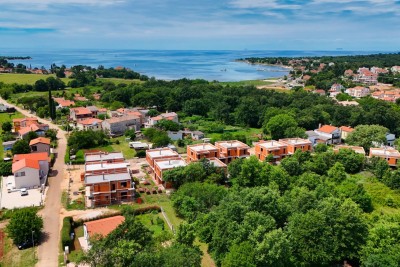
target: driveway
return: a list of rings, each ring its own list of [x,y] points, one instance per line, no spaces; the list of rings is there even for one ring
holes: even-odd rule
[[[8,193],[6,183],[4,180],[8,177],[3,177],[3,180],[1,192],[1,197],[0,208],[3,208],[10,209],[28,207],[37,206],[41,206],[42,202],[45,197],[41,192],[39,188],[28,189],[28,195],[22,196],[19,190],[16,190],[12,192]]]
[[[64,172],[64,159],[67,143],[66,132],[62,130],[56,125],[49,121],[40,118],[31,114],[27,111],[5,101],[4,99],[0,98],[0,103],[13,107],[18,111],[27,117],[37,117],[39,122],[48,124],[51,129],[58,129],[58,146],[57,150],[58,154],[55,163],[52,169],[56,175],[49,177],[49,187],[47,192],[47,196],[45,200],[45,207],[40,211],[40,215],[44,218],[44,237],[38,248],[38,262],[36,266],[43,267],[51,267],[58,266],[58,262],[60,233],[60,220],[61,198],[62,191],[61,184]]]

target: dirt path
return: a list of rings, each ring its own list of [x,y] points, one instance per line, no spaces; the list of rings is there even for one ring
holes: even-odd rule
[[[66,149],[67,141],[65,134],[67,133],[58,127],[58,126],[47,120],[38,118],[39,122],[48,124],[50,128],[58,130],[58,146],[57,150],[58,154],[54,165],[52,169],[54,175],[49,178],[49,187],[45,203],[45,207],[40,211],[40,215],[44,218],[44,239],[38,247],[38,262],[36,266],[45,267],[51,267],[58,266],[60,223],[61,195],[62,191],[61,187],[61,183],[63,179],[64,169],[64,158]],[[4,99],[0,98],[0,102],[14,108],[25,116],[36,117],[27,111],[5,101]]]

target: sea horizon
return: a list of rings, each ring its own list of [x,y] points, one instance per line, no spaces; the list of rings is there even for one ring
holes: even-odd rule
[[[9,49],[0,49],[0,56],[29,56],[33,59],[25,60],[11,60],[15,64],[21,63],[31,68],[50,68],[50,64],[63,65],[70,67],[76,65],[85,65],[97,68],[101,65],[107,68],[120,66],[129,68],[140,73],[157,79],[172,80],[184,78],[193,79],[204,79],[210,81],[231,81],[254,80],[283,77],[289,73],[288,69],[277,66],[259,66],[236,61],[237,59],[251,57],[294,57],[363,55],[379,53],[398,53],[394,51],[356,51],[334,50],[329,51],[301,50],[187,50],[121,49],[78,49],[74,48],[64,49],[59,48],[42,50],[30,49],[11,48]]]

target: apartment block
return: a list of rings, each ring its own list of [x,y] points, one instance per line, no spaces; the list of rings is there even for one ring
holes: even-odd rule
[[[217,158],[219,157],[218,148],[215,146],[211,144],[207,143],[201,143],[203,144],[188,145],[187,148],[187,162],[190,162],[197,161],[204,158],[209,158],[207,159],[213,158]]]
[[[251,156],[249,151],[250,147],[242,142],[236,140],[232,140],[230,141],[220,141],[215,143],[215,145],[218,149],[219,151],[219,159],[226,164],[230,163],[231,161],[239,158],[243,158]]]

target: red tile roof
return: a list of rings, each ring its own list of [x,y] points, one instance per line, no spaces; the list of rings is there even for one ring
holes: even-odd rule
[[[60,105],[60,106],[65,107],[69,107],[75,105],[75,102],[70,100],[66,100],[63,98],[54,98],[54,101]]]
[[[23,168],[28,167],[26,168],[40,169],[39,162],[38,160],[32,159],[22,159],[12,164],[12,172],[14,173]]]
[[[38,119],[33,117],[26,117],[24,118],[17,118],[13,119],[13,122],[17,122],[28,121],[38,121]]]
[[[323,125],[322,127],[318,129],[318,131],[331,134],[334,131],[338,129],[337,127],[330,125]]]
[[[49,138],[39,137],[35,139],[32,139],[29,144],[30,146],[33,145],[40,143],[46,144],[50,145],[51,140]]]
[[[104,237],[106,236],[115,229],[122,223],[124,222],[125,218],[122,216],[115,216],[107,218],[84,223],[87,229],[89,236],[97,235],[101,235]]]
[[[346,132],[350,132],[354,131],[354,128],[345,126],[340,127],[341,130]]]
[[[14,155],[13,161],[14,163],[21,160],[26,159],[42,161],[46,160],[49,161],[50,159],[47,152],[41,152],[39,153],[22,154],[18,154]]]
[[[88,108],[84,107],[79,107],[71,109],[77,114],[75,115],[81,115],[92,114],[92,113]]]
[[[30,131],[35,132],[41,129],[35,124],[34,124],[30,125],[31,126],[21,128],[18,132],[21,136],[26,134],[30,132]]]

